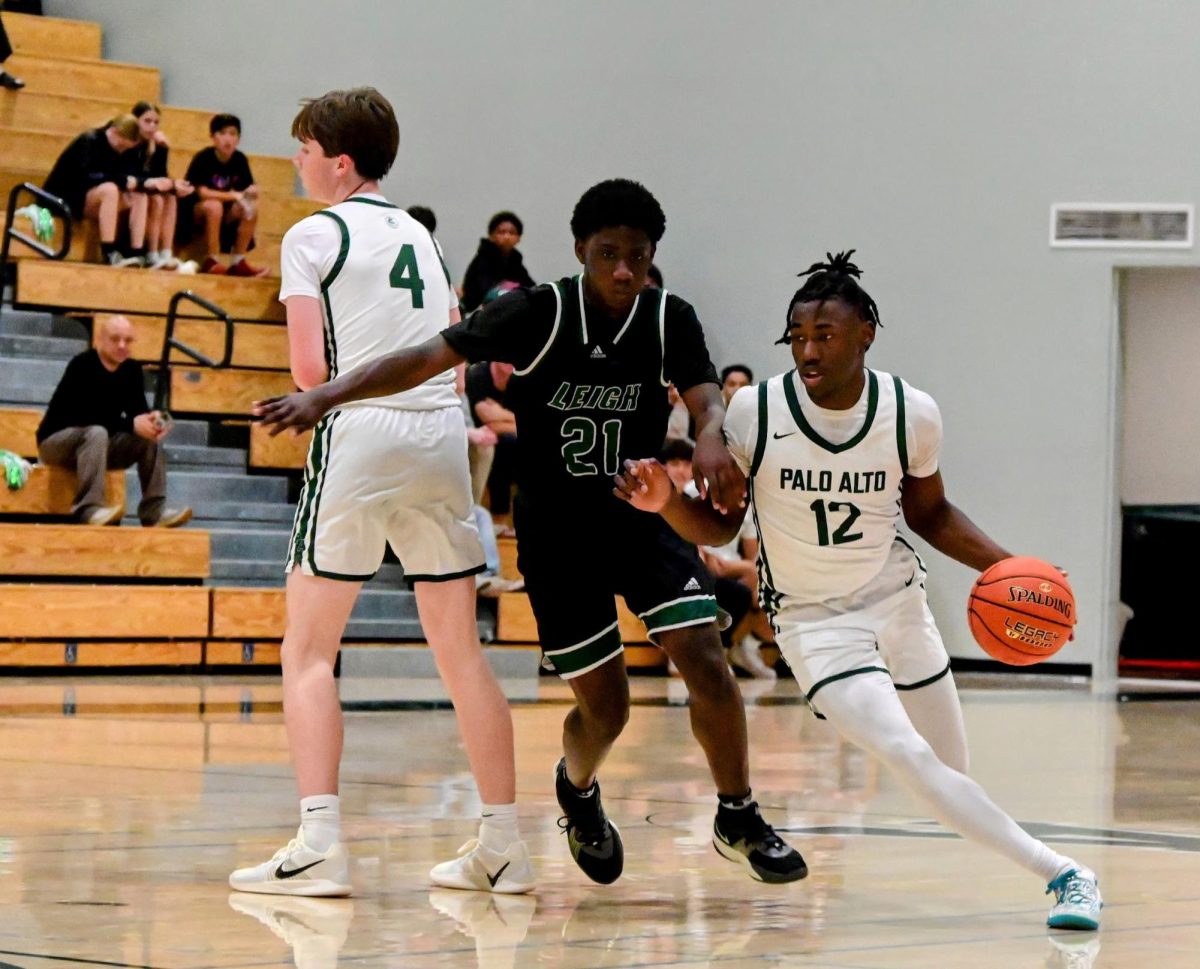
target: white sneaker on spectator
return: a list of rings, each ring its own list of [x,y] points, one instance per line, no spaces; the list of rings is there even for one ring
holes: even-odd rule
[[[98,526],[106,526],[119,522],[124,513],[124,508],[120,506],[100,506],[89,512],[82,520],[83,524]]]
[[[199,265],[195,260],[185,260],[179,262],[176,271],[181,274],[188,275],[194,275],[198,273]]]
[[[761,643],[755,636],[747,635],[742,640],[731,647],[728,653],[729,664],[737,669],[741,669],[755,679],[776,680],[777,676],[774,670],[763,661],[761,654]]]
[[[156,521],[143,523],[144,527],[176,528],[182,526],[192,519],[193,512],[190,506],[176,509],[170,508],[164,510]]]
[[[151,270],[161,270],[166,271],[178,269],[180,263],[170,251],[165,250],[151,253],[148,258],[148,268]]]
[[[124,257],[113,263],[120,268],[143,268],[147,265],[145,256],[133,255],[132,256]]]

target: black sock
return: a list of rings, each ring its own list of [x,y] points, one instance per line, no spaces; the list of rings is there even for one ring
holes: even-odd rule
[[[139,247],[132,247],[129,253],[131,256],[145,258],[146,249],[144,245]]]
[[[111,243],[107,243],[101,242],[101,252],[103,260],[107,261],[112,254],[118,251],[115,242]]]

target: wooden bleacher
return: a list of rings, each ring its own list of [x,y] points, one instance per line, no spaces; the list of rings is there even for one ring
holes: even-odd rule
[[[101,584],[6,583],[0,586],[0,615],[4,615],[4,636],[9,639],[139,639],[204,638],[209,633],[209,589],[201,586],[181,586]]]
[[[231,365],[237,368],[280,371],[289,371],[287,330],[281,325],[240,322],[234,324],[233,355]],[[183,319],[176,322],[175,339],[214,359],[220,359],[224,350],[224,324],[216,320]],[[157,363],[161,356],[166,320],[159,316],[128,315],[137,336],[132,349],[134,360]],[[192,359],[177,350],[172,350],[171,362],[188,364]],[[94,314],[93,328],[99,327],[109,314]]]
[[[163,315],[173,294],[185,288],[218,304],[236,320],[283,322],[285,309],[278,301],[279,281],[271,278],[232,278],[208,275],[184,277],[177,274],[136,269],[116,269],[108,266],[32,260],[25,260],[18,270],[14,304],[22,307],[46,309],[64,313],[82,311]],[[195,306],[183,304],[180,315],[209,318]]]
[[[208,532],[195,529],[173,529],[106,527],[81,525],[25,524],[0,523],[0,576],[71,576],[116,578],[204,579],[209,575],[210,545]]]
[[[77,480],[74,472],[62,467],[35,465],[24,487],[18,490],[0,489],[0,516],[21,516],[42,518],[69,516],[77,487]],[[105,504],[125,506],[125,471],[111,471],[106,475]]]
[[[51,54],[29,54],[17,52],[6,62],[5,69],[26,81],[28,88],[38,91],[69,96],[77,92],[102,91],[109,97],[126,102],[130,106],[142,99],[156,104],[161,95],[160,71],[153,67],[87,58],[72,58]],[[6,28],[18,15],[5,15]]]
[[[249,415],[252,401],[294,392],[296,388],[289,373],[274,370],[226,369],[174,366],[171,370],[170,408],[174,414]]]
[[[42,419],[42,411],[33,408],[17,407],[0,407],[0,449],[8,450],[28,459],[36,458],[37,452],[36,431]]]
[[[102,96],[61,95],[25,89],[19,96],[0,97],[0,126],[55,133],[69,140],[88,128],[98,127],[109,119],[129,111],[133,104],[124,100]],[[161,126],[169,141],[174,155],[174,146],[196,149],[210,144],[209,125],[213,112],[201,109],[161,106]]]
[[[263,425],[253,422],[250,427],[249,465],[254,468],[267,469],[294,470],[302,469],[305,465],[313,432],[307,431],[298,435],[285,431],[273,437]]]
[[[6,12],[4,16],[5,28],[15,54],[30,54],[87,59],[100,59],[102,50],[102,30],[98,23],[43,16],[35,16]]]

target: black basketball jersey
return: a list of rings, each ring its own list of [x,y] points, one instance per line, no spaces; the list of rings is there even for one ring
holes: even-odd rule
[[[625,320],[614,321],[585,305],[580,275],[500,298],[442,333],[453,348],[468,359],[502,360],[515,365],[502,402],[517,415],[517,484],[524,496],[611,495],[612,479],[626,460],[656,456],[664,442],[669,411],[667,384],[673,381],[681,392],[702,382],[718,382],[698,319],[689,303],[660,289],[642,290]]]

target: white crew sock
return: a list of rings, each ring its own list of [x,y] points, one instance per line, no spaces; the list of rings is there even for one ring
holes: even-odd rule
[[[503,852],[520,839],[518,827],[518,818],[517,807],[515,803],[496,805],[484,803],[482,807],[482,815],[479,833],[479,842],[492,851]]]
[[[303,840],[308,847],[316,851],[325,852],[336,842],[340,840],[340,817],[339,796],[330,794],[302,797],[300,804],[301,827]]]

